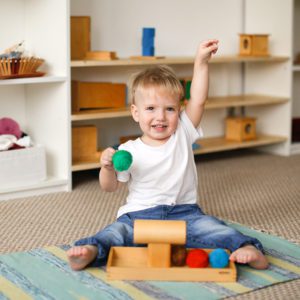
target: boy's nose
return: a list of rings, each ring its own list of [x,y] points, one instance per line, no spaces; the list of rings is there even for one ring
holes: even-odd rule
[[[165,118],[165,114],[164,110],[159,110],[158,109],[156,118],[159,120],[164,120]]]

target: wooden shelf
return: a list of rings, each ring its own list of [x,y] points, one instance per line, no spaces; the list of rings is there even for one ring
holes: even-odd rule
[[[127,58],[123,58],[115,60],[106,61],[84,60],[75,60],[71,61],[71,67],[89,67],[122,66],[132,66],[145,65],[168,64],[178,64],[176,65],[185,64],[193,64],[194,60],[194,57],[167,57],[159,59],[151,60],[144,59],[146,60],[136,60]],[[234,55],[232,56],[216,56],[211,59],[210,63],[230,63],[253,62],[283,62],[289,60],[289,57],[281,56],[254,57],[251,57]]]
[[[289,99],[284,97],[277,97],[261,95],[238,95],[234,96],[218,97],[209,98],[205,107],[207,109],[214,109],[234,107],[249,106],[253,106],[272,105],[285,103],[289,101]],[[130,110],[129,106],[124,108],[112,109],[93,110],[89,111],[83,111],[72,115],[70,120],[74,121],[90,120],[97,119],[118,118],[123,117],[127,117],[131,116]]]
[[[280,143],[287,141],[287,137],[278,136],[262,135],[258,135],[256,140],[240,142],[226,140],[225,137],[218,137],[208,138],[202,139],[197,142],[200,146],[200,149],[195,150],[194,153],[195,155],[202,154],[232,150],[239,149],[262,146],[270,145]]]
[[[72,114],[71,119],[73,121],[91,120],[96,119],[118,118],[123,117],[127,117],[131,115],[130,108],[128,107],[123,107],[125,108],[107,109],[102,109],[96,110],[84,111],[77,113]]]
[[[272,105],[285,103],[289,101],[289,98],[283,97],[278,97],[263,95],[256,95],[252,94],[254,95],[240,95],[230,96],[218,97],[208,98],[205,108],[208,109],[227,108],[232,107],[251,106],[255,106]]]
[[[97,162],[87,162],[77,163],[72,165],[72,172],[86,170],[88,170],[100,168],[100,164],[98,160]]]
[[[200,149],[195,150],[194,153],[196,155],[206,154],[216,152],[226,151],[246,148],[262,146],[270,145],[280,143],[287,141],[286,137],[279,136],[259,135],[256,140],[241,142],[229,141],[222,137],[205,138],[200,140],[197,142],[200,146]],[[95,161],[96,162],[85,162],[74,164],[72,166],[72,171],[78,171],[94,169],[100,168],[100,163]]]

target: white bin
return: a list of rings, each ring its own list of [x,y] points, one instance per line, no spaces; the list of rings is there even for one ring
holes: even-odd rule
[[[4,151],[0,151],[0,189],[24,186],[35,184],[45,180],[47,175],[46,168],[46,161],[45,148],[42,146],[35,146],[28,148],[20,149]]]

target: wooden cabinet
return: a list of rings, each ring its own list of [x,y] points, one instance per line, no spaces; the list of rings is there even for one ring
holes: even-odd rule
[[[67,191],[71,189],[70,152],[70,111],[69,106],[70,102],[69,91],[70,87],[69,80],[68,28],[67,24],[69,17],[69,8],[67,0],[46,0],[42,1],[24,0],[2,0],[1,4],[0,21],[1,32],[0,47],[1,51],[20,41],[25,41],[25,49],[32,55],[45,59],[45,63],[41,69],[47,73],[44,77],[11,79],[0,80],[0,117],[10,117],[18,122],[22,130],[28,134],[36,144],[44,146],[46,153],[46,179],[36,184],[22,184],[9,188],[3,188],[0,182],[0,199],[8,199],[58,191]]]

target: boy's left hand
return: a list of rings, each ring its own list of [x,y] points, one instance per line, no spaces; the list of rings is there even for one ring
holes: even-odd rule
[[[196,63],[200,64],[208,62],[212,55],[216,53],[218,49],[218,42],[220,42],[216,39],[209,39],[211,40],[207,40],[201,43],[198,48],[196,58]]]

